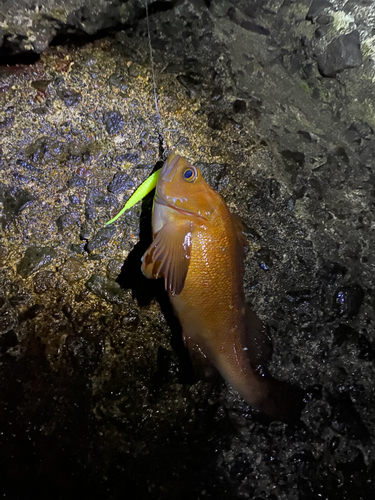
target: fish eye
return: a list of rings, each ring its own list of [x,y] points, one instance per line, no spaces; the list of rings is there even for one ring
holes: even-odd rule
[[[186,181],[190,182],[194,182],[197,178],[198,173],[195,167],[189,167],[183,171],[183,177]]]

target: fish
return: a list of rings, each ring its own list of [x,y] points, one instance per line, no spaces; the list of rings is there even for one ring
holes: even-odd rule
[[[247,306],[243,285],[245,248],[247,244],[243,226],[238,216],[231,212],[221,195],[208,185],[199,169],[180,155],[171,153],[162,167],[156,185],[152,213],[152,243],[142,257],[142,272],[149,279],[163,278],[166,291],[181,325],[185,343],[193,355],[200,354],[211,363],[250,406],[275,420],[288,421],[295,418],[301,408],[301,393],[291,384],[273,379],[262,366],[264,360],[261,348],[265,338],[266,329],[263,323]]]

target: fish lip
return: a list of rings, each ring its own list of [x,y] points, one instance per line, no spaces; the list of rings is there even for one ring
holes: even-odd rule
[[[200,214],[188,211],[170,204],[165,198],[161,196],[156,192],[154,201],[159,204],[171,208],[184,215],[189,215],[200,218],[204,220],[208,220],[207,218]]]
[[[176,173],[176,169],[175,168],[177,164],[181,159],[181,156],[176,154],[172,153],[165,162],[162,168],[161,174],[160,175],[160,179],[165,182],[172,182],[174,178]]]

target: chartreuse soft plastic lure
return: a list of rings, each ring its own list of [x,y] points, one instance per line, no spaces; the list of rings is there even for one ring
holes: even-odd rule
[[[155,172],[140,185],[134,193],[129,199],[119,213],[112,219],[105,224],[108,225],[116,221],[123,213],[141,200],[150,192],[156,187],[158,180],[160,175],[161,169],[160,169]]]

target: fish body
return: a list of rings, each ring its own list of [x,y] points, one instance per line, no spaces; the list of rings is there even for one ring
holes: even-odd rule
[[[208,185],[197,168],[178,155],[170,154],[163,166],[156,188],[152,216],[153,242],[142,258],[142,272],[149,278],[163,277],[172,304],[181,324],[185,342],[191,351],[202,353],[251,406],[277,419],[285,420],[285,409],[282,395],[290,392],[287,384],[260,375],[256,370],[256,360],[258,353],[254,353],[254,345],[261,340],[263,325],[247,308],[243,288],[245,238],[242,225],[237,217],[231,213],[222,197]]]

